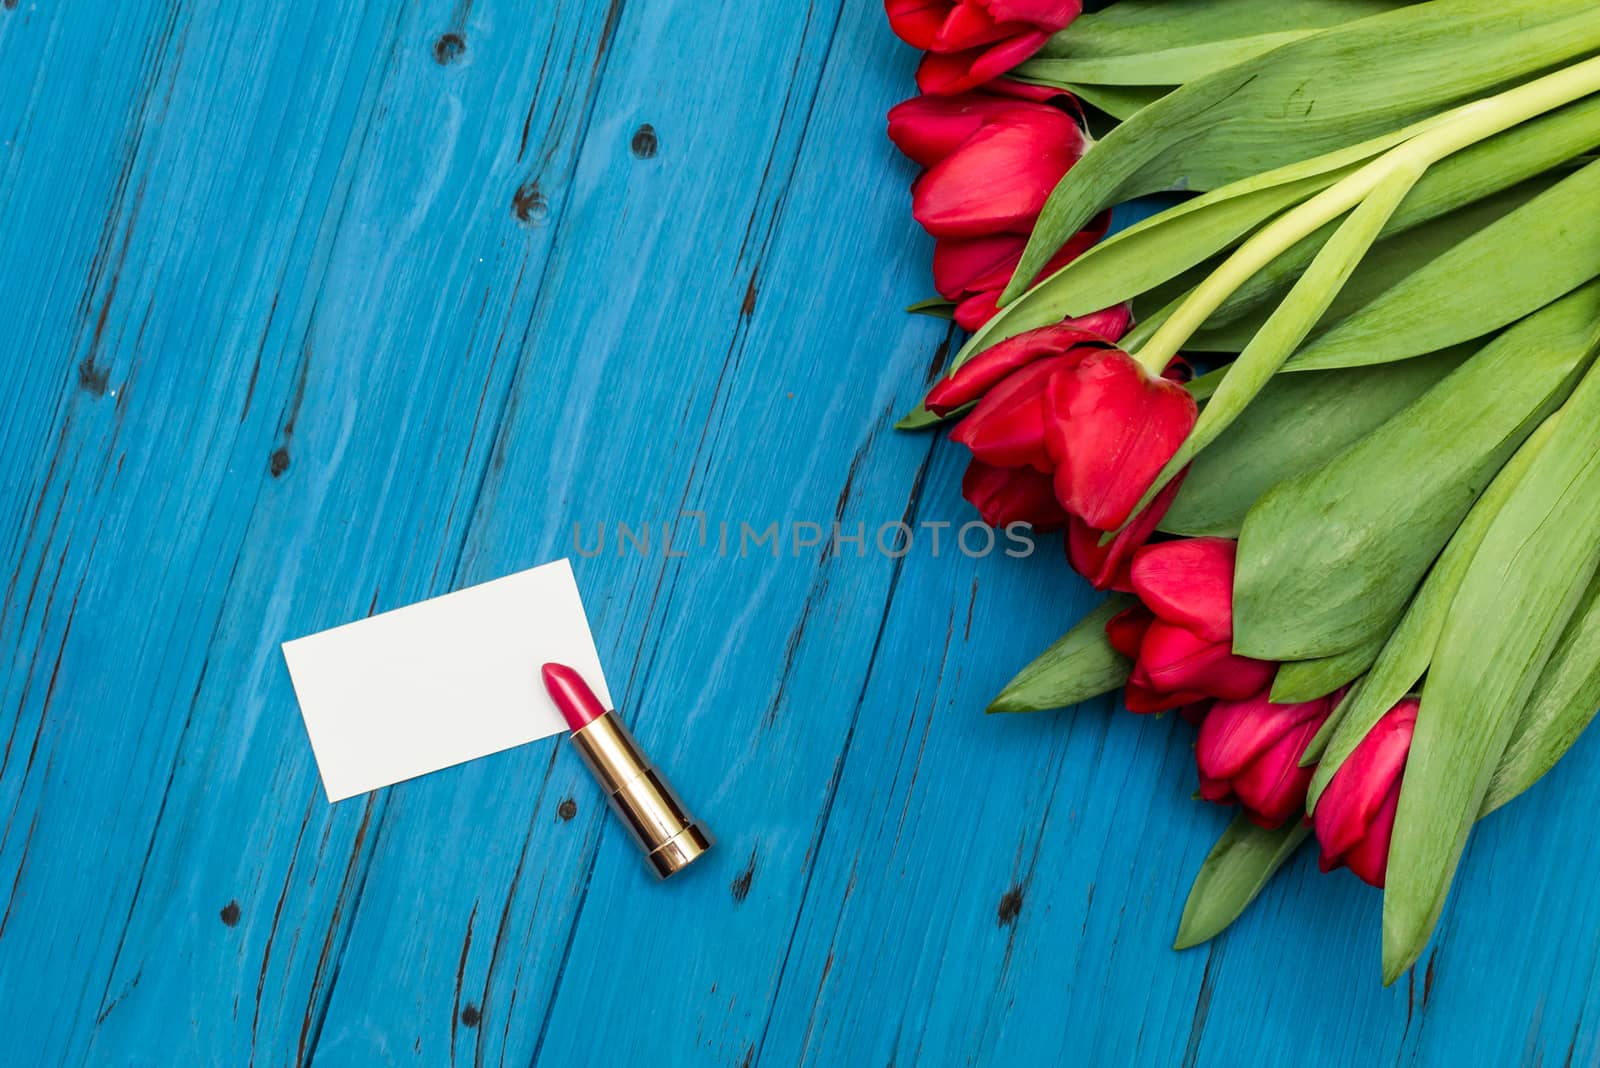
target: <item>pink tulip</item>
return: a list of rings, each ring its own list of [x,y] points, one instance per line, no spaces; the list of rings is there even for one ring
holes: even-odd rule
[[[1243,701],[1216,701],[1201,723],[1195,749],[1203,799],[1219,803],[1239,803],[1252,821],[1265,828],[1275,828],[1303,812],[1313,769],[1298,766],[1304,751],[1342,697],[1342,693],[1301,704],[1272,704],[1266,689]]]
[[[1135,552],[1129,573],[1130,586],[1143,603],[1113,619],[1106,630],[1114,646],[1136,660],[1125,692],[1128,709],[1142,713],[1164,711],[1209,698],[1240,702],[1269,687],[1277,665],[1232,653],[1232,589],[1237,543],[1221,538],[1195,538],[1148,545]]]
[[[1325,872],[1343,864],[1372,886],[1384,887],[1389,848],[1402,782],[1420,702],[1409,697],[1384,715],[1335,773],[1316,805],[1311,822],[1322,850],[1321,867]]]
[[[917,72],[918,83],[924,92],[938,94],[964,91],[996,78],[1040,50],[1050,35],[1066,27],[1081,12],[1081,0],[886,0],[886,9],[892,30],[907,43],[930,52]]]

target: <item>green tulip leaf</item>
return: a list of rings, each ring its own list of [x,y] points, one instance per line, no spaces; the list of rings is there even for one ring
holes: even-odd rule
[[[1207,261],[1238,242],[1263,222],[1342,179],[1372,157],[1399,144],[1427,126],[1427,122],[1390,132],[1370,141],[1257,174],[1178,204],[1117,234],[1056,271],[1001,310],[976,332],[949,363],[952,371],[979,352],[1017,334],[1073,316],[1084,315],[1141,295],[1160,292],[1156,307],[1183,294],[1205,277]]]
[[[1319,322],[1319,326],[1337,322],[1357,313],[1433,262],[1449,254],[1464,241],[1533,200],[1559,180],[1559,175],[1545,174],[1498,192],[1396,234],[1387,226],[1383,237],[1370,251]],[[1250,312],[1220,326],[1202,329],[1186,347],[1192,351],[1241,351],[1261,328],[1275,305],[1271,302],[1261,302]],[[1409,208],[1417,194],[1415,188],[1396,214]],[[1298,354],[1286,369],[1301,369],[1301,358]],[[1362,364],[1397,361],[1363,361]]]
[[[1600,143],[1600,98],[1581,100],[1472,145],[1433,165],[1398,209],[1384,233],[1389,239],[1475,202],[1524,183],[1573,160]],[[1337,225],[1331,224],[1302,240],[1237,290],[1208,321],[1209,328],[1221,327],[1266,302],[1274,301],[1302,273]]]
[[[1234,819],[1213,848],[1200,869],[1185,905],[1174,947],[1179,951],[1201,944],[1217,936],[1239,917],[1271,878],[1309,836],[1310,828],[1301,820],[1292,820],[1277,830],[1264,830],[1240,813]]]
[[[1514,729],[1484,801],[1482,815],[1494,811],[1530,788],[1566,754],[1600,709],[1600,581],[1592,581],[1561,638]]]
[[[1256,174],[1377,137],[1439,113],[1467,99],[1600,48],[1600,14],[1589,0],[1457,0],[1413,5],[1339,25],[1194,81],[1157,101],[1114,130],[1068,172],[1046,203],[1002,303],[1016,300],[1065,241],[1099,211],[1122,199],[1170,188],[1213,189]]]
[[[1419,957],[1439,916],[1472,825],[1478,817],[1517,722],[1585,594],[1600,557],[1600,437],[1600,370],[1590,370],[1563,409],[1561,420],[1495,518],[1465,574],[1441,634],[1427,678],[1401,788],[1386,876],[1383,915],[1383,966],[1385,982],[1392,982]],[[1590,333],[1589,352],[1600,346],[1600,333]]]
[[[907,306],[905,310],[912,314],[919,314],[947,320],[953,318],[955,303],[940,297],[934,297]]]
[[[1281,665],[1275,677],[1269,697],[1271,702],[1279,704],[1295,704],[1313,701],[1331,694],[1366,672],[1374,663],[1382,648],[1382,641],[1378,640],[1341,654],[1313,660],[1287,662]]]
[[[1592,283],[1514,326],[1374,432],[1316,469],[1276,485],[1253,506],[1242,527],[1234,592],[1236,652],[1268,660],[1304,660],[1336,655],[1390,634],[1434,559],[1492,478],[1539,424],[1564,401],[1590,361],[1589,332],[1600,317],[1600,283]]]
[[[1181,85],[1215,73],[1312,34],[1313,29],[1296,29],[1153,50],[1135,54],[1111,56],[1036,57],[1020,65],[1016,74],[1025,80],[1050,85],[1085,84],[1095,86],[1118,86]]]
[[[1317,767],[1330,741],[1346,717],[1349,708],[1356,695],[1366,683],[1366,678],[1362,677],[1355,680],[1343,698],[1335,707],[1308,744],[1299,762],[1301,768]],[[1311,813],[1308,807],[1307,814]]]
[[[1047,58],[1131,56],[1161,50],[1207,44],[1270,32],[1307,31],[1331,26],[1399,7],[1416,0],[1122,0],[1100,11],[1084,14],[1049,40],[1037,55]]]
[[[1415,128],[1243,180],[1177,205],[1115,236],[1044,280],[1004,308],[969,339],[949,363],[952,371],[984,349],[1022,332],[1106,307],[1132,294],[1139,321],[1122,345],[1136,351],[1188,291],[1205,278],[1224,252],[1269,216],[1347,175],[1354,166],[1416,132]],[[1518,185],[1508,199],[1487,207],[1485,215],[1462,214],[1443,235],[1465,237],[1548,187],[1539,176],[1600,142],[1600,98],[1576,103],[1485,140],[1430,167],[1385,225],[1382,242],[1367,258],[1396,265],[1389,269],[1394,280],[1415,272],[1402,267],[1427,261],[1406,256],[1413,243],[1392,238]],[[1295,245],[1227,299],[1189,350],[1240,352],[1272,309],[1263,303],[1277,300],[1295,282],[1340,224],[1336,221]],[[1383,293],[1387,279],[1380,265],[1366,281],[1360,268],[1351,281],[1352,295],[1323,318],[1343,318]],[[1235,328],[1238,319],[1259,310],[1254,322]],[[1418,237],[1417,253],[1439,239]]]
[[[1069,83],[1055,85],[1117,120],[1125,121],[1175,89],[1174,85],[1128,86],[1109,86]],[[1052,85],[1056,83],[1039,82],[1013,71],[1010,76],[1024,82]]]
[[[1308,269],[1229,368],[1185,440],[1152,483],[1131,514],[1137,515],[1208,445],[1238,417],[1271,380],[1320,319],[1378,237],[1382,228],[1422,173],[1420,167],[1401,166],[1386,176],[1348,216]]]
[[[1403,359],[1477,338],[1516,320],[1600,275],[1600,196],[1600,161],[1577,172],[1509,214],[1471,236],[1388,289],[1360,310],[1329,327],[1297,354],[1293,365],[1299,369],[1323,369]]]
[[[1320,466],[1389,419],[1462,364],[1472,352],[1458,349],[1421,359],[1368,368],[1275,377],[1245,412],[1196,458],[1159,529],[1177,535],[1237,538],[1248,510],[1270,487]],[[1222,377],[1214,371],[1190,383],[1191,392],[1203,399]]]
[[[1033,712],[1069,707],[1125,686],[1133,663],[1112,648],[1104,629],[1112,617],[1136,604],[1136,599],[1126,595],[1115,595],[1084,619],[1019,673],[987,707],[988,713]]]
[[[1341,155],[1340,160],[1325,164],[1316,162],[1253,178],[1250,182],[1186,201],[1106,239],[1055,272],[981,326],[951,361],[949,370],[953,372],[978,352],[1026,331],[1097,311],[1129,300],[1175,278],[1232,245],[1268,219],[1350,173],[1350,163]]]
[[[1361,685],[1342,702],[1338,724],[1327,739],[1308,790],[1307,811],[1312,812],[1330,780],[1382,717],[1412,691],[1432,662],[1437,642],[1464,575],[1496,516],[1502,509],[1559,422],[1559,414],[1548,419],[1535,431],[1494,479],[1450,539]]]

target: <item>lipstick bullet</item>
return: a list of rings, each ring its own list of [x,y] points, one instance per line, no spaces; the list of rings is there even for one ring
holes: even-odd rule
[[[615,711],[606,709],[579,673],[571,667],[557,663],[544,663],[541,672],[545,687],[571,729],[571,742],[607,795],[610,807],[628,828],[655,874],[664,879],[678,872],[702,856],[714,844],[711,836],[691,815],[658,769],[649,761]]]

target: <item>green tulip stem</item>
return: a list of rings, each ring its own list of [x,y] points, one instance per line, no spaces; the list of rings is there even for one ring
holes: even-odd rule
[[[1178,307],[1134,357],[1147,371],[1158,376],[1207,320],[1246,282],[1299,242],[1362,203],[1384,181],[1403,169],[1428,167],[1446,157],[1533,118],[1600,91],[1600,57],[1593,57],[1497,95],[1459,107],[1349,176],[1279,217],[1246,241]]]

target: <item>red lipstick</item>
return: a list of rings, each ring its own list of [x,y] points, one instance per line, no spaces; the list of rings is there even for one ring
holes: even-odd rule
[[[589,686],[575,669],[560,663],[545,663],[541,670],[544,685],[556,706],[562,713],[570,729],[574,731],[580,730],[608,712]]]
[[[548,662],[540,669],[545,687],[571,729],[570,741],[607,795],[611,809],[625,823],[653,871],[662,879],[677,873],[703,855],[714,843],[709,833],[691,815],[658,769],[650,762],[615,711],[607,710],[580,674],[570,666]]]

